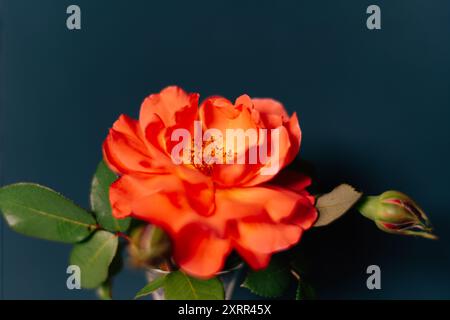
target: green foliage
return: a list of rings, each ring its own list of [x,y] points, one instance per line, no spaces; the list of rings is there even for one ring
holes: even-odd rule
[[[95,213],[97,220],[102,227],[110,231],[116,231],[125,232],[129,227],[131,219],[130,218],[120,219],[113,218],[109,195],[110,185],[118,178],[107,166],[104,161],[101,161],[98,166],[94,176],[92,180],[90,197],[91,209]]]
[[[288,266],[284,262],[283,260],[277,258],[273,258],[266,269],[259,271],[249,271],[245,280],[242,286],[249,289],[252,292],[257,295],[269,298],[281,297],[288,288],[290,283],[291,277]]]
[[[202,280],[191,277],[180,271],[176,271],[166,275],[164,282],[165,298],[168,300],[224,300],[224,290],[222,282],[216,278],[206,280]]]
[[[149,283],[136,294],[135,299],[138,299],[142,297],[146,296],[150,294],[156,290],[160,288],[164,285],[165,279],[166,276],[164,275],[162,276],[157,278]]]
[[[8,225],[14,230],[25,235],[43,239],[68,243],[73,243],[81,241],[90,235],[92,231],[96,228],[96,223],[91,214],[56,192],[46,187],[30,183],[18,183],[0,188],[0,210],[2,211]]]
[[[75,245],[70,256],[70,264],[79,266],[81,270],[81,286],[84,288],[94,288],[98,287],[107,280],[109,267],[116,253],[118,245],[118,237],[115,235],[107,231],[99,230],[93,236],[86,241]]]

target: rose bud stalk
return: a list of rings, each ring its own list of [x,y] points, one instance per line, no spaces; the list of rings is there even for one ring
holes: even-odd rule
[[[432,228],[429,220],[422,209],[408,196],[400,192],[391,190],[385,192],[378,196],[368,196],[363,198],[358,205],[358,210],[366,217],[374,221],[379,229],[389,233],[406,235],[419,236],[430,239],[438,239],[432,232]]]

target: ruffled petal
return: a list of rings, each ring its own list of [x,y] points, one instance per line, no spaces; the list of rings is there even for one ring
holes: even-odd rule
[[[237,219],[268,214],[272,220],[277,222],[290,217],[297,211],[297,207],[303,200],[304,196],[283,188],[270,186],[259,186],[261,187],[243,188],[216,189],[216,212],[214,217],[218,219]]]
[[[184,127],[190,126],[197,117],[198,105],[198,94],[188,94],[180,88],[175,86],[169,86],[161,91],[159,94],[153,94],[147,97],[142,104],[139,118],[140,124],[143,130],[153,121],[153,114],[157,114],[161,119],[165,127],[171,127],[175,125],[184,125]]]
[[[197,221],[202,214],[206,216],[212,212],[214,207],[214,193],[209,184],[192,184],[186,181],[181,180],[177,176],[169,174],[162,175],[124,175],[111,185],[110,192],[110,199],[114,215],[117,219],[131,215],[139,219],[161,226],[171,233],[177,233],[184,225],[193,221]]]
[[[239,244],[241,246],[251,251],[269,254],[287,249],[298,242],[303,231],[303,229],[298,225],[279,223],[275,223],[264,217],[258,217],[256,218],[251,218],[239,221],[237,226],[239,234],[239,238],[236,240]]]
[[[125,174],[131,172],[141,172],[150,173],[163,171],[158,162],[153,160],[143,139],[143,135],[137,121],[125,115],[121,115],[110,130],[109,134],[103,144],[103,153],[105,161],[112,170],[119,174]]]
[[[302,135],[297,116],[297,115],[294,111],[294,113],[289,120],[285,125],[286,128],[289,135],[289,137],[291,144],[288,154],[283,165],[283,167],[287,166],[289,164],[294,160],[298,153],[300,148],[301,140]]]
[[[217,130],[221,133],[221,137],[215,137],[216,141],[221,140],[220,156],[222,163],[214,165],[212,171],[212,177],[217,184],[223,186],[234,186],[239,185],[253,176],[260,166],[257,162],[257,157],[255,157],[255,163],[250,163],[250,153],[257,155],[258,137],[258,128],[252,117],[251,110],[252,105],[251,100],[248,96],[244,95],[236,99],[234,104],[222,97],[211,97],[205,100],[200,107],[199,116],[205,130],[212,129]],[[231,133],[231,129],[238,135],[242,135],[244,140],[241,140],[235,136],[227,136],[227,133]],[[238,160],[242,158],[242,163]]]
[[[316,221],[318,217],[318,213],[315,204],[315,198],[306,191],[306,188],[310,186],[312,181],[310,177],[296,171],[284,169],[274,180],[270,181],[270,185],[286,189],[296,193],[299,197],[297,203],[297,207],[293,215],[285,219],[285,221],[299,225],[305,230],[310,228]]]
[[[174,243],[174,259],[183,271],[194,276],[202,278],[208,278],[213,276],[223,268],[225,260],[231,250],[230,240],[219,238],[213,229],[205,224],[195,223],[185,226],[180,232],[175,235],[173,239]]]
[[[252,176],[249,175],[247,179],[240,185],[247,187],[256,186],[273,179],[287,163],[287,158],[291,149],[291,143],[289,135],[285,127],[282,126],[277,128],[269,129],[268,130],[266,135],[260,135],[261,140],[259,144],[261,148],[266,148],[266,158],[263,159],[259,158],[261,163],[256,171],[254,171]],[[277,133],[272,131],[277,129]]]
[[[260,269],[265,267],[270,259],[271,254],[284,250],[294,245],[299,241],[303,231],[311,227],[317,218],[317,212],[314,206],[314,199],[304,189],[297,192],[276,186],[260,186],[262,187],[221,189],[216,190],[216,213],[208,220],[212,225],[220,227],[227,226],[227,234],[233,241],[233,246],[253,269]]]
[[[234,243],[234,247],[236,250],[252,269],[257,270],[263,269],[266,268],[270,261],[271,255],[273,254],[269,253],[263,253],[249,250],[241,246],[237,243]]]
[[[246,130],[251,128],[255,129],[257,128],[252,118],[250,106],[251,100],[246,96],[242,96],[237,99],[235,105],[228,100],[222,97],[212,97],[208,98],[200,105],[199,116],[205,129],[212,128],[220,130],[224,133],[228,129],[239,129]]]
[[[296,112],[290,117],[289,117],[283,105],[279,102],[275,100],[266,98],[252,100],[254,107],[254,113],[258,113],[255,118],[259,119],[259,124],[268,129],[274,128],[285,127],[290,144],[288,150],[283,149],[283,162],[281,162],[281,168],[283,168],[289,164],[295,158],[299,151],[301,140],[301,132]]]
[[[301,226],[304,231],[312,227],[318,218],[318,214],[317,210],[314,205],[315,201],[314,197],[310,195],[305,191],[300,194],[302,196],[299,202],[297,202],[297,208],[294,214],[290,217],[282,220],[285,222],[290,223]]]
[[[260,120],[265,128],[276,128],[283,125],[283,123],[289,119],[289,117],[283,105],[279,102],[273,99],[267,98],[253,98],[252,100],[254,108],[258,111]]]
[[[110,200],[113,210],[113,214],[116,218],[120,218],[132,215],[134,203],[150,195],[156,194],[162,191],[167,192],[174,192],[181,189],[181,182],[174,175],[154,175],[130,174],[128,175],[124,175],[115,181],[110,188]]]

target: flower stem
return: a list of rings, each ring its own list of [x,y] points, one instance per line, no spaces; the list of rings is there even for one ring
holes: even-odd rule
[[[356,209],[364,216],[369,219],[374,220],[375,220],[375,216],[377,211],[377,208],[376,201],[370,201],[373,200],[378,197],[376,196],[363,196],[356,205]]]

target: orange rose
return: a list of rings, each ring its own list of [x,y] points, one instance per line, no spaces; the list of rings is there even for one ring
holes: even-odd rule
[[[298,242],[304,230],[311,228],[317,217],[314,200],[305,189],[310,183],[310,179],[292,172],[286,175],[285,170],[274,179],[275,174],[293,160],[299,151],[301,134],[296,114],[289,117],[282,104],[271,99],[252,99],[246,95],[239,97],[234,104],[222,97],[207,98],[198,108],[199,95],[186,93],[178,87],[167,87],[158,94],[151,95],[143,101],[138,122],[122,114],[115,123],[103,145],[104,157],[110,168],[121,177],[111,185],[110,196],[114,217],[119,218],[131,216],[162,227],[171,236],[174,246],[173,257],[181,269],[194,276],[205,278],[212,276],[222,269],[226,258],[234,248],[253,269],[266,268],[272,254],[290,247]],[[274,146],[269,133],[265,140],[259,137],[258,144],[263,140],[270,142],[277,152],[280,167],[272,174],[261,174],[262,170],[273,162],[274,153],[269,151],[266,163],[208,163],[204,160],[199,162],[175,164],[171,152],[178,142],[172,138],[177,129],[185,129],[194,136],[194,121],[201,121],[203,131],[212,128],[219,130],[225,136],[226,129],[278,129],[279,137]],[[233,156],[248,155],[253,146],[247,141],[245,147],[238,146],[232,150]],[[205,148],[209,143],[202,142]]]

